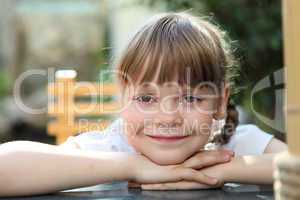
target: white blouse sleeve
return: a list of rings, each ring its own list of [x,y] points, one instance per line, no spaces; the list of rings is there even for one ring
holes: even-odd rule
[[[62,144],[59,146],[66,147],[76,147],[83,150],[100,150],[100,148],[103,149],[105,145],[103,140],[105,137],[105,135],[99,131],[90,131],[92,132],[88,132],[82,133],[76,136],[69,136],[66,141]]]
[[[60,146],[65,147],[69,147],[78,148],[82,150],[96,151],[109,152],[122,152],[135,153],[135,151],[131,145],[130,146],[128,142],[124,135],[122,126],[123,126],[122,122],[123,123],[122,119],[118,119],[113,122],[110,126],[105,129],[101,131],[92,131],[79,134],[81,135],[76,136],[72,136],[68,137],[67,141]]]
[[[246,124],[244,125],[238,125],[234,134],[230,139],[229,143],[223,145],[223,148],[229,149],[234,151],[236,155],[259,155],[263,154],[267,146],[271,140],[274,136],[270,134],[265,132],[255,125],[251,124]]]

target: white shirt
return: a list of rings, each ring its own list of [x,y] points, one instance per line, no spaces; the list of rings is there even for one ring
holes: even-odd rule
[[[85,150],[99,151],[106,152],[126,152],[134,154],[136,152],[132,146],[128,143],[126,137],[123,132],[123,118],[118,118],[104,130],[102,131],[96,131],[86,132],[81,134],[77,136],[70,136],[64,145],[68,145],[69,142],[74,143],[78,145],[80,149]],[[238,125],[235,132],[228,143],[220,147],[229,149],[235,152],[235,155],[259,155],[264,153],[265,149],[273,137],[273,135],[267,133],[262,130],[255,125],[251,124],[241,124],[243,125]]]

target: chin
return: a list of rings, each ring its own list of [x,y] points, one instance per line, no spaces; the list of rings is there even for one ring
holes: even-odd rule
[[[170,153],[156,153],[155,155],[151,154],[151,156],[147,156],[151,161],[159,165],[174,165],[183,163],[189,156],[182,155],[178,156],[173,156],[176,155],[180,155],[177,153],[178,154],[172,153],[170,156]]]

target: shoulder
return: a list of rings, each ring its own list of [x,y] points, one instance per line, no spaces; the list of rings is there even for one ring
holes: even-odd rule
[[[228,143],[222,146],[226,148],[233,150],[237,155],[259,155],[263,154],[267,146],[273,137],[274,136],[264,131],[257,126],[253,124],[241,124],[243,125],[238,125],[235,132]]]
[[[127,151],[131,150],[128,143],[127,144],[123,135],[123,122],[121,118],[117,118],[105,129],[101,131],[94,131],[86,132],[82,133],[77,136],[70,136],[67,140],[62,146],[75,146],[80,149],[84,150],[101,151],[110,151],[108,152],[115,151]]]

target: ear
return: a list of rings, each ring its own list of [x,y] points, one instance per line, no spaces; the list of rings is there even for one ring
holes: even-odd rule
[[[214,118],[215,116],[215,119],[220,119],[225,117],[227,112],[227,107],[230,95],[230,90],[229,83],[225,82],[221,91],[221,94],[219,100],[219,104],[217,109],[217,113],[216,111]]]

